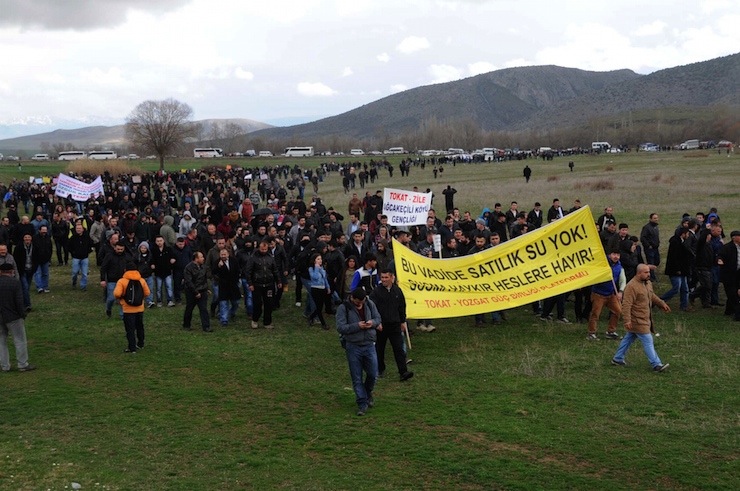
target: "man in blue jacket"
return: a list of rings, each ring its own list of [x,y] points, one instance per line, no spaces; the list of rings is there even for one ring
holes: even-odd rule
[[[626,276],[620,262],[620,253],[618,249],[613,249],[609,251],[608,258],[610,266],[612,270],[612,278],[608,281],[594,285],[592,289],[591,297],[592,305],[588,323],[588,334],[587,339],[592,340],[597,340],[596,329],[600,313],[604,305],[611,311],[606,334],[607,339],[619,339],[616,329],[621,311],[621,305],[622,293],[626,285]]]
[[[360,287],[353,290],[350,296],[350,300],[342,303],[337,310],[336,317],[336,327],[341,337],[342,344],[345,349],[354,391],[358,408],[357,415],[362,417],[369,408],[374,406],[373,391],[377,379],[378,369],[378,364],[375,346],[376,338],[376,329],[380,329],[381,318],[376,306],[367,296],[364,289]],[[367,374],[363,382],[363,370]]]

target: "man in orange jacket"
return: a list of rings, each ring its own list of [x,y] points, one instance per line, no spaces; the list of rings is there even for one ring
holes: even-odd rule
[[[116,284],[114,291],[114,297],[119,300],[122,307],[123,315],[123,323],[125,328],[128,346],[123,352],[130,353],[136,353],[138,349],[142,349],[144,345],[145,334],[143,320],[143,313],[145,309],[144,299],[150,295],[150,289],[138,270],[135,263],[129,261],[125,267],[125,271],[123,276]],[[131,281],[139,282],[141,286],[140,294],[133,295],[133,298],[128,298],[127,292],[130,291],[128,287]]]

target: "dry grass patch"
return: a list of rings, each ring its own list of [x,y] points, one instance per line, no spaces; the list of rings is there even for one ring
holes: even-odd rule
[[[547,177],[547,182],[555,182],[559,180],[559,178],[560,177],[551,175]]]
[[[609,172],[614,171],[614,167],[611,165],[607,165],[609,166],[606,166],[604,170],[607,172]]]
[[[596,191],[612,190],[616,188],[612,180],[608,180],[602,179],[603,180],[578,182],[573,187],[578,190],[583,189],[585,190]]]
[[[73,162],[66,167],[66,172],[72,172],[79,175],[86,174],[99,175],[106,171],[111,175],[116,176],[124,174],[133,175],[139,175],[144,173],[143,169],[126,161],[121,160],[105,161],[85,159],[86,160],[78,160]]]

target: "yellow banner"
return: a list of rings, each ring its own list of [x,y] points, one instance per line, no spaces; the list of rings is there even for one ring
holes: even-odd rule
[[[407,317],[415,319],[449,318],[491,312],[515,307],[611,279],[611,271],[590,210],[587,206],[541,228],[473,255],[446,259],[434,259],[421,256],[394,240],[393,249],[395,266],[398,283],[406,298]]]

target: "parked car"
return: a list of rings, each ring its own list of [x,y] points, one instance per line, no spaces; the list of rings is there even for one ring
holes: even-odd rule
[[[733,143],[727,140],[721,140],[717,145],[718,148],[731,148],[733,145]]]
[[[6,157],[5,156],[5,160],[10,161],[19,161],[20,159],[18,156],[10,155]]]

